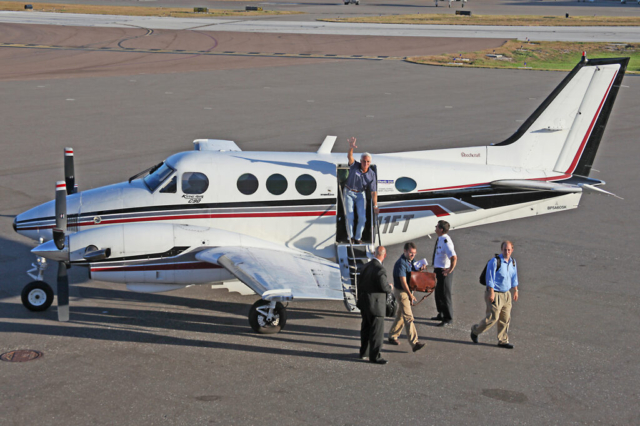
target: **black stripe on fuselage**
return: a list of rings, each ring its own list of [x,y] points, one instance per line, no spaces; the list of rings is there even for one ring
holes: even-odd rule
[[[475,187],[453,190],[391,195],[379,196],[378,203],[411,200],[426,200],[438,198],[454,198],[479,208],[485,209],[489,209],[547,199],[567,194],[548,191],[523,191],[520,189],[508,189],[502,188],[498,189],[485,185]],[[556,183],[565,183],[563,180]]]
[[[232,208],[276,207],[284,208],[288,207],[311,206],[332,205],[336,205],[336,198],[321,198],[319,199],[300,200],[266,201],[238,202],[218,203],[182,204],[171,205],[135,207],[130,208],[109,210],[85,212],[81,212],[80,217],[90,217],[131,213],[136,213],[179,210],[192,210],[209,209]],[[33,222],[48,220],[54,220],[56,216],[45,217],[18,221],[17,225]]]

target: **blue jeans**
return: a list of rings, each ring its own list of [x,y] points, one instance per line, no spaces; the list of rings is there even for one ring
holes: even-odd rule
[[[352,238],[357,240],[361,240],[366,220],[366,206],[365,208],[366,198],[364,192],[355,192],[345,187],[344,190],[345,202],[348,224]],[[358,218],[355,235],[353,231],[354,225],[354,203],[357,210]]]

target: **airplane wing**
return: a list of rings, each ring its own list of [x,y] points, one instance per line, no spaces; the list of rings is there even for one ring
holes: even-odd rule
[[[217,247],[204,250],[195,255],[198,260],[221,265],[252,289],[264,299],[280,301],[294,300],[343,300],[340,269],[338,264],[310,254],[289,252],[262,248],[236,246],[238,247]]]

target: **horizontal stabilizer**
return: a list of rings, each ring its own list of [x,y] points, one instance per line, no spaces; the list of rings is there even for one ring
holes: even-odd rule
[[[550,191],[562,193],[575,193],[582,192],[581,186],[562,184],[544,181],[524,180],[500,180],[498,181],[491,182],[491,185],[495,187],[515,189],[519,189],[537,191]]]
[[[592,185],[586,184],[582,184],[581,186],[585,189],[590,191],[612,196],[619,199],[623,200],[625,199],[615,194],[597,187]]]

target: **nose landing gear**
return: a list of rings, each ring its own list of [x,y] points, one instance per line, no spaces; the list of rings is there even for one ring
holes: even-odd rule
[[[52,288],[45,282],[40,280],[36,280],[26,285],[23,289],[21,295],[21,299],[24,306],[28,309],[35,312],[44,311],[50,307],[53,301],[54,295]]]
[[[32,263],[32,269],[28,270],[27,273],[34,281],[31,282],[24,287],[21,294],[21,299],[24,306],[31,311],[37,312],[46,310],[51,306],[54,297],[54,293],[50,285],[43,281],[44,272],[48,266],[46,258],[38,256],[37,255],[35,263]],[[41,238],[40,243],[42,244],[43,240]]]

